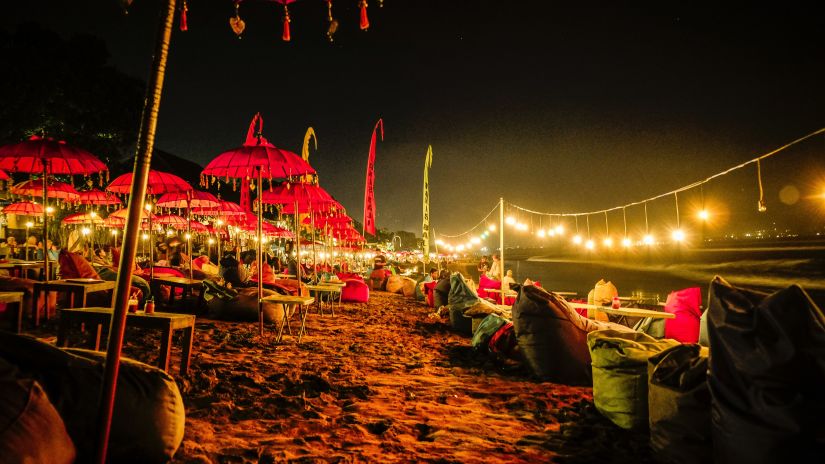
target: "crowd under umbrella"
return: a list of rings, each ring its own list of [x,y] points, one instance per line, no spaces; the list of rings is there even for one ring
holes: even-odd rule
[[[153,170],[149,170],[146,192],[147,196],[158,196],[169,193],[185,193],[193,190],[190,184],[178,176],[169,173]],[[106,188],[107,191],[118,194],[127,195],[130,193],[133,173],[129,172],[118,177],[111,182]],[[145,207],[151,214],[152,206],[150,202],[146,202],[144,207],[142,199],[130,199],[130,203],[136,205],[140,204],[142,209]],[[154,278],[153,254],[154,250],[154,243],[150,243],[150,280]],[[149,233],[151,240],[153,214],[149,215]]]
[[[206,166],[201,175],[203,187],[207,187],[210,179],[223,179],[228,182],[231,177],[233,185],[237,179],[253,181],[257,180],[258,196],[258,221],[257,234],[259,238],[257,242],[257,264],[259,277],[263,275],[262,250],[263,208],[260,202],[260,195],[264,188],[263,183],[264,177],[268,180],[270,188],[277,183],[310,174],[315,174],[315,170],[297,154],[276,147],[265,139],[262,134],[263,120],[259,112],[253,118],[249,127],[245,143],[241,146],[221,153]],[[263,337],[263,282],[258,278],[258,289],[259,334]]]
[[[104,225],[104,220],[94,210],[89,212],[79,212],[68,215],[61,220],[61,223],[65,225],[89,225],[91,228],[90,232],[91,238],[91,249],[94,250],[94,229],[95,225]]]
[[[77,175],[88,176],[96,174],[101,176],[101,183],[104,172],[108,176],[108,167],[94,155],[82,149],[68,145],[64,142],[45,137],[33,136],[25,141],[0,147],[0,169],[10,172],[38,174],[42,175],[42,195],[43,205],[47,203],[49,177],[55,175],[66,175],[73,176]],[[43,208],[43,239],[44,247],[48,242],[48,221],[47,208]],[[49,262],[48,253],[44,253],[44,283],[48,286],[49,276]]]
[[[191,242],[192,232],[192,225],[191,216],[193,208],[213,208],[219,206],[220,200],[212,194],[208,192],[195,190],[184,192],[166,193],[157,200],[157,207],[182,209],[186,208],[187,236],[187,250],[190,256],[189,271],[189,278],[193,280],[193,267],[191,261],[193,255]]]

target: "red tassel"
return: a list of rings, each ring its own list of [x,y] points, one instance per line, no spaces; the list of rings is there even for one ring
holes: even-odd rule
[[[362,0],[360,3],[360,30],[367,30],[369,27],[369,22],[367,14],[367,0]]]
[[[188,9],[188,5],[186,1],[185,0],[182,4],[180,18],[180,30],[183,31],[187,31],[188,29],[187,14]]]
[[[284,5],[284,12],[283,29],[282,40],[288,43],[291,39],[290,28],[289,24],[290,20],[288,9],[286,5]]]

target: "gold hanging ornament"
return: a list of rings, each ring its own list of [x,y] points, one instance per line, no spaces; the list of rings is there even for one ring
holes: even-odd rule
[[[337,31],[339,23],[333,16],[332,9],[332,0],[327,0],[328,12],[328,28],[326,34],[329,41],[331,44],[334,40],[334,35]]]
[[[235,12],[235,16],[230,18],[229,23],[232,30],[240,39],[241,35],[245,29],[245,23],[239,16],[239,10],[240,0],[235,0],[234,5]]]

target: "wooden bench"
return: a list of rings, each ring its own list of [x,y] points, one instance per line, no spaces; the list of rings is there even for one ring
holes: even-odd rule
[[[7,307],[6,311],[13,313],[12,326],[16,334],[22,333],[23,304],[24,292],[0,292],[0,302],[6,303]],[[15,305],[13,309],[8,306]]]
[[[127,313],[126,326],[159,330],[161,331],[161,340],[158,367],[168,372],[172,340],[172,335],[175,330],[183,330],[182,348],[180,373],[185,376],[189,371],[194,333],[195,316],[186,314],[155,312],[149,315],[141,311],[139,313]],[[103,324],[110,324],[113,310],[109,308],[91,307],[93,308],[72,308],[59,310],[60,317],[57,340],[57,346],[66,347],[68,334],[73,323],[92,325],[94,332],[93,347],[96,351],[100,351],[100,341]]]

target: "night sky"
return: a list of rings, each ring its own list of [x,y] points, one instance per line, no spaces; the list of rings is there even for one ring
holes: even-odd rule
[[[265,117],[264,134],[275,145],[299,153],[306,128],[312,125],[319,137],[319,150],[309,156],[324,186],[360,221],[362,210],[365,168],[371,131],[379,116],[385,120],[386,140],[378,146],[376,168],[377,226],[420,232],[422,170],[428,143],[433,146],[431,221],[437,233],[459,233],[479,221],[503,195],[510,202],[541,211],[589,211],[638,200],[684,185],[766,152],[825,125],[825,17],[802,6],[773,2],[770,8],[748,5],[731,11],[684,1],[644,7],[617,6],[616,2],[586,2],[584,6],[545,1],[499,2],[385,0],[383,9],[370,0],[370,31],[358,31],[357,0],[334,0],[335,14],[341,24],[333,46],[325,40],[326,6],[321,0],[300,0],[291,5],[292,43],[281,42],[281,6],[265,0],[244,0],[240,12],[248,28],[239,41],[227,25],[233,10],[230,0],[190,0],[189,32],[174,31],[155,146],[204,165],[219,153],[242,144],[250,118],[258,111]],[[757,216],[755,168],[708,186],[703,194],[729,212],[726,228],[736,229],[778,222],[802,228],[822,225],[825,209],[811,197],[825,186],[825,142],[821,136],[764,164],[769,213]],[[64,34],[89,33],[107,41],[113,65],[132,76],[147,79],[161,1],[135,0],[126,16],[117,1],[16,1],[4,6],[0,27],[10,30],[29,20]],[[653,219],[673,217],[672,199],[650,206]],[[794,205],[781,204],[778,192],[791,184],[802,196]],[[638,209],[627,213],[636,228],[639,223]]]

